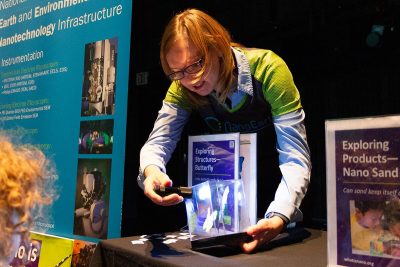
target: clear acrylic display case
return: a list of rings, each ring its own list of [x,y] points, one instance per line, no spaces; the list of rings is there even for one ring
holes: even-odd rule
[[[243,186],[242,180],[238,179],[234,180],[210,180],[199,184],[192,187],[192,198],[185,199],[188,225],[191,238],[192,244],[203,244],[203,241],[211,240],[213,244],[218,243],[218,237],[224,237],[219,240],[229,240],[231,236],[235,240],[238,236],[247,237],[243,232],[250,224]]]

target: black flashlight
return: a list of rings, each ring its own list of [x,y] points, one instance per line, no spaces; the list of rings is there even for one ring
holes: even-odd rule
[[[184,198],[191,198],[192,196],[192,188],[190,187],[168,187],[160,186],[154,190],[158,195],[163,196],[163,197],[171,194],[176,193]]]

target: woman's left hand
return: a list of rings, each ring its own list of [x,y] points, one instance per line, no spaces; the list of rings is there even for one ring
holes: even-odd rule
[[[275,216],[267,219],[260,219],[257,224],[249,227],[246,231],[247,234],[253,237],[253,241],[246,243],[241,244],[242,250],[246,253],[250,253],[264,244],[270,241],[280,233],[284,227],[285,223],[282,218],[278,217],[279,216]]]

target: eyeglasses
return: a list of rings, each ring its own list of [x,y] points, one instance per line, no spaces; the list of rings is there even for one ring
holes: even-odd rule
[[[188,66],[180,70],[167,75],[169,79],[174,80],[180,80],[184,78],[185,77],[185,73],[190,74],[195,74],[202,70],[203,64],[203,58],[200,58],[199,60]]]

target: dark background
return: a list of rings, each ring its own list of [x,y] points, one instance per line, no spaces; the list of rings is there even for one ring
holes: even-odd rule
[[[133,7],[130,79],[128,106],[128,117],[125,177],[122,229],[122,236],[175,231],[186,225],[186,216],[184,204],[171,207],[161,207],[154,204],[144,196],[136,181],[139,165],[139,150],[147,139],[169,84],[162,71],[159,59],[159,45],[163,29],[172,16],[178,12],[190,7],[202,9],[214,17],[230,31],[235,41],[250,47],[266,48],[274,51],[285,60],[293,74],[295,82],[301,94],[303,107],[306,113],[306,124],[313,165],[311,183],[301,208],[304,214],[304,226],[325,229],[326,223],[325,120],[332,119],[383,115],[399,113],[400,87],[400,0],[273,0],[221,1],[209,0],[205,1],[173,0],[164,1],[144,0],[133,0]],[[185,154],[187,149],[186,139],[183,137],[166,169],[176,185],[187,185]],[[372,25],[380,25],[385,28],[378,43],[373,42],[378,35],[371,34]],[[148,82],[143,85],[137,82],[137,76],[147,72]],[[371,40],[368,45],[367,36]]]

